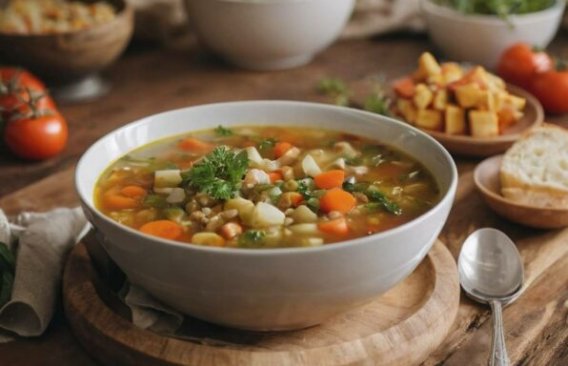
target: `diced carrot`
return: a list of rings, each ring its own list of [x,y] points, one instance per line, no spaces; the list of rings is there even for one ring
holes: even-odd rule
[[[281,172],[279,171],[275,171],[268,173],[270,180],[271,183],[274,183],[280,180],[283,180],[283,176]]]
[[[411,77],[407,77],[401,79],[395,80],[392,85],[395,92],[399,97],[408,99],[413,97],[415,93],[415,84]]]
[[[120,191],[121,195],[132,198],[140,198],[146,195],[147,191],[143,188],[139,186],[135,185],[124,186]]]
[[[331,170],[326,172],[321,173],[314,177],[314,181],[316,186],[321,189],[326,189],[337,188],[342,187],[343,182],[345,178],[345,172],[342,170]]]
[[[320,208],[322,211],[327,213],[333,211],[337,211],[342,213],[346,213],[355,207],[356,203],[355,197],[351,194],[339,188],[334,188],[329,190],[321,197],[320,202]]]
[[[277,142],[274,147],[274,154],[276,158],[279,158],[284,155],[287,151],[293,147],[294,146],[290,143],[286,142]]]
[[[304,200],[303,195],[297,192],[288,192],[290,197],[290,201],[291,201],[293,207],[298,207]]]
[[[347,224],[347,220],[343,217],[342,217],[328,221],[325,221],[318,223],[318,229],[323,232],[330,234],[337,235],[345,235],[350,231]]]
[[[214,147],[212,144],[193,137],[189,137],[182,140],[178,143],[178,147],[183,150],[187,151],[200,152],[207,152],[213,149]]]
[[[227,240],[229,240],[241,234],[242,234],[243,230],[241,225],[237,223],[233,222],[230,222],[223,225],[220,230],[220,234]]]
[[[138,207],[140,203],[140,200],[131,197],[127,197],[119,194],[115,194],[111,192],[108,192],[103,195],[103,204],[105,208],[112,210],[133,209]]]
[[[141,226],[139,230],[144,233],[166,239],[176,240],[183,235],[183,229],[180,225],[173,221],[167,220],[159,220],[155,221],[151,221]]]

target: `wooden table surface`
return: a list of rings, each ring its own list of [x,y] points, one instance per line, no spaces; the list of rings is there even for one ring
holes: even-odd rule
[[[433,48],[427,38],[419,35],[399,34],[368,40],[338,42],[318,56],[310,65],[293,70],[272,72],[253,72],[238,70],[209,55],[192,40],[177,43],[165,48],[160,48],[138,45],[131,47],[121,59],[107,70],[106,76],[114,86],[109,94],[93,102],[59,106],[70,125],[70,141],[66,150],[62,155],[49,161],[36,163],[22,161],[4,152],[0,156],[0,207],[12,214],[24,209],[38,208],[31,193],[47,181],[70,180],[72,167],[85,149],[97,139],[119,126],[144,116],[171,109],[192,105],[222,101],[260,99],[325,100],[314,91],[317,81],[324,77],[335,76],[350,82],[356,82],[371,75],[382,75],[388,79],[404,74],[412,70],[420,53]],[[568,257],[562,252],[563,257],[550,260],[551,271],[541,275],[531,296],[545,301],[549,295],[546,291],[555,291],[555,301],[542,304],[543,308],[534,300],[524,308],[520,305],[518,314],[511,313],[509,317],[517,322],[512,331],[514,360],[521,365],[568,365],[568,269]],[[70,332],[60,308],[53,322],[44,336],[36,339],[20,340],[7,344],[0,344],[0,365],[22,366],[41,365],[95,365],[94,361],[83,351]],[[483,364],[470,360],[484,360],[487,344],[463,338],[457,343],[450,334],[447,341],[426,361],[426,365],[450,365]],[[544,233],[519,227],[491,216],[490,221],[485,217],[476,219],[478,223],[488,223],[507,228],[520,235],[556,237],[563,239],[568,246],[566,231]],[[461,191],[473,191],[470,174],[478,160],[457,158],[460,173],[464,179]],[[472,227],[470,222],[452,222],[452,227],[464,231],[445,230],[441,238],[457,243]],[[458,326],[472,332],[481,328],[488,333],[488,313],[484,312],[470,323]],[[550,50],[568,57],[568,33],[562,32],[556,38]],[[52,198],[44,205],[53,206],[69,202],[58,202],[58,191],[41,193]],[[449,247],[455,256],[459,250],[457,244]],[[480,205],[478,196],[467,205]],[[59,189],[71,189],[70,184],[65,184]],[[466,304],[472,308],[478,305]],[[461,349],[468,352],[456,352]]]

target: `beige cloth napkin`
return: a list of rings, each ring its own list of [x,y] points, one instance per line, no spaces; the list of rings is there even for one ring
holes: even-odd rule
[[[15,277],[10,301],[0,308],[0,343],[12,340],[17,336],[31,337],[41,335],[45,330],[51,321],[59,295],[63,267],[66,255],[88,226],[82,212],[79,208],[71,209],[63,209],[59,208],[45,213],[22,213],[10,223],[4,213],[0,209],[0,241],[6,243],[16,254]]]

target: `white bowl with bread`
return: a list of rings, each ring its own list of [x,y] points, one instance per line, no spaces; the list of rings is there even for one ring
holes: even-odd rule
[[[474,181],[486,202],[496,213],[512,221],[528,226],[540,228],[559,228],[568,226],[568,130],[554,125],[545,124],[528,132],[503,155],[495,156],[485,160],[476,167],[474,174]]]

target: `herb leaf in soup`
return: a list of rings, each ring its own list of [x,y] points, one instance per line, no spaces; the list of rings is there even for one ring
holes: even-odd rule
[[[215,133],[219,136],[224,136],[222,137],[231,136],[235,133],[232,130],[221,125],[220,125],[215,129]]]
[[[432,175],[415,159],[378,141],[348,133],[302,127],[258,126],[238,126],[229,128],[221,127],[170,138],[134,150],[108,168],[100,177],[95,190],[95,205],[105,214],[119,223],[141,231],[145,234],[197,245],[249,249],[319,246],[360,237],[392,228],[414,219],[434,206],[439,198],[438,188]]]
[[[204,157],[202,161],[194,165],[186,175],[184,180],[192,187],[211,196],[216,199],[226,200],[234,196],[248,167],[248,160],[247,153],[243,151],[236,153],[223,146],[216,148],[209,154]]]

